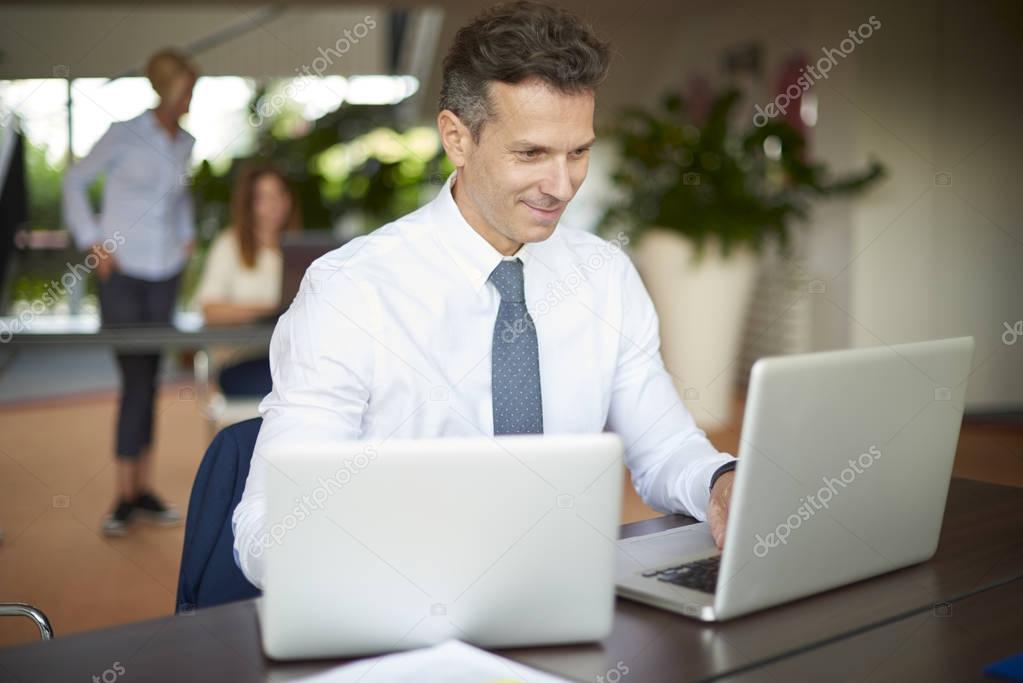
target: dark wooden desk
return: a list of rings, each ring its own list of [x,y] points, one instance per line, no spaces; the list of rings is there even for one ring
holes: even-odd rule
[[[199,349],[214,345],[268,345],[275,326],[274,321],[242,325],[204,326],[200,314],[181,312],[176,314],[174,325],[136,325],[101,328],[98,317],[83,315],[76,316],[62,315],[38,316],[23,320],[16,317],[0,317],[0,340],[6,347],[16,351],[21,349],[45,346],[96,346],[128,351],[159,351],[167,349]]]
[[[873,683],[917,681],[994,681],[982,673],[988,664],[1023,651],[1023,578],[948,604],[943,604],[906,618],[804,653],[785,658],[774,664],[757,668],[746,673],[721,679],[730,683],[780,683],[792,681],[827,681],[834,683],[869,681]]]
[[[1023,490],[957,479],[952,482],[938,554],[927,563],[719,625],[709,625],[624,600],[618,600],[613,633],[601,643],[575,646],[508,650],[502,654],[566,677],[590,682],[604,676],[620,662],[629,667],[628,681],[688,681],[707,680],[768,665],[787,655],[826,646],[932,609],[936,603],[959,603],[985,589],[1023,577]],[[335,665],[338,661],[278,664],[264,660],[260,648],[254,602],[244,602],[196,612],[61,638],[58,623],[56,640],[0,650],[0,679],[16,681],[87,681],[119,662],[133,681],[283,681]],[[687,518],[675,516],[624,526],[623,535],[630,536],[688,523]]]

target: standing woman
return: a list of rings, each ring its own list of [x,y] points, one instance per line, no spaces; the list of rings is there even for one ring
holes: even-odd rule
[[[159,325],[170,324],[176,301],[181,274],[193,249],[194,213],[186,179],[195,138],[179,127],[179,119],[188,112],[198,69],[184,53],[167,48],[150,57],[145,72],[160,101],[156,107],[132,119],[113,123],[87,156],[67,169],[64,182],[64,217],[77,246],[93,255],[99,282],[101,312],[103,327]],[[101,526],[106,535],[123,535],[136,516],[165,524],[180,523],[180,514],[157,498],[151,486],[154,408],[160,355],[156,353],[117,353],[122,389],[116,432],[117,500]],[[99,175],[105,176],[100,216],[93,214],[87,194],[88,188]]]

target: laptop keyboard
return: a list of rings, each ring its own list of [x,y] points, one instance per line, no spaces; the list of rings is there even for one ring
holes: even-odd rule
[[[643,573],[643,576],[665,582],[711,594],[715,593],[720,563],[720,555],[659,570],[651,570]]]

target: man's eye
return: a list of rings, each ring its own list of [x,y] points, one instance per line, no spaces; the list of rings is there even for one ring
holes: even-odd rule
[[[590,148],[579,148],[581,149],[574,150],[572,154],[577,158],[581,158],[587,154]]]
[[[541,152],[538,150],[524,150],[517,152],[519,156],[524,159],[530,160],[539,158]]]

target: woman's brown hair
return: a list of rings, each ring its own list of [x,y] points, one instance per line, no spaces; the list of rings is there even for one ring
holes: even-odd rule
[[[232,214],[233,228],[236,232],[243,264],[249,269],[255,266],[258,247],[256,241],[253,208],[256,182],[267,174],[278,178],[289,197],[291,206],[281,232],[297,231],[301,229],[301,212],[297,194],[277,167],[269,162],[252,162],[244,165],[235,183],[232,198]]]

